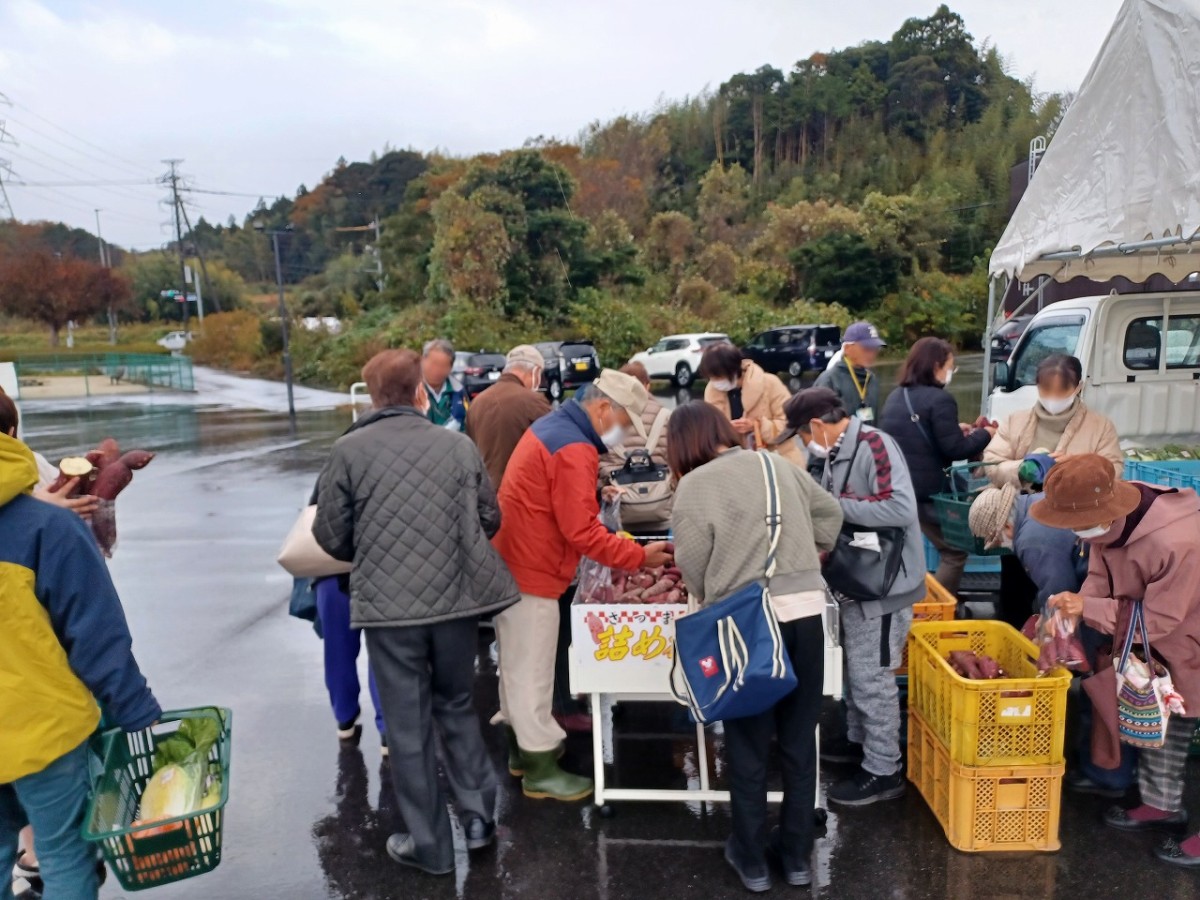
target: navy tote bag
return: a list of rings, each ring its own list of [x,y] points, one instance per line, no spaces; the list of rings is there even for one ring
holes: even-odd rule
[[[698,723],[754,716],[769,709],[796,687],[797,680],[783,642],[767,585],[774,572],[781,529],[780,501],[774,460],[768,451],[758,451],[768,502],[768,546],[764,578],[710,605],[676,619],[675,652],[671,675],[671,689],[676,701],[688,707]]]

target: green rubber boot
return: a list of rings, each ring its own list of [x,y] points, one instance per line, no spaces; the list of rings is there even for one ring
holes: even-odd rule
[[[509,726],[505,726],[505,730],[508,744],[508,767],[510,774],[514,777],[522,777],[525,773],[525,764],[522,751],[519,745],[515,731]],[[565,743],[560,743],[553,752],[557,760],[565,754]]]
[[[567,802],[583,799],[593,792],[593,780],[566,772],[558,766],[558,750],[532,752],[521,750],[524,767],[524,776],[522,782],[522,789],[525,796],[535,799],[552,799]]]
[[[508,770],[513,777],[520,777],[524,775],[525,769],[523,755],[518,743],[517,737],[514,729],[506,725],[505,730],[508,743]]]

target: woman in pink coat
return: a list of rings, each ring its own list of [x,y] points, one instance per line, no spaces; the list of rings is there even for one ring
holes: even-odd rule
[[[1170,716],[1163,748],[1139,750],[1140,805],[1132,808],[1113,807],[1104,814],[1105,824],[1123,831],[1181,830],[1188,818],[1182,803],[1188,750],[1200,711],[1200,498],[1193,489],[1178,490],[1116,479],[1110,460],[1096,453],[1068,457],[1052,468],[1045,482],[1045,498],[1032,506],[1030,515],[1047,526],[1071,529],[1091,546],[1088,576],[1079,593],[1061,593],[1051,597],[1048,604],[1072,615],[1082,615],[1089,625],[1113,637],[1113,647],[1122,648],[1137,601],[1141,601],[1150,645],[1154,656],[1166,666],[1189,714]],[[1179,842],[1171,838],[1156,848],[1156,856],[1173,864],[1200,868],[1200,834]],[[1096,705],[1098,721],[1116,722],[1116,687],[1110,674],[1106,689],[1087,691]],[[1096,687],[1106,684],[1101,673],[1092,684]]]

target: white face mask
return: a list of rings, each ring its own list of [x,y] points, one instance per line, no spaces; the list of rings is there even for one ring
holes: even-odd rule
[[[621,445],[625,438],[625,429],[618,424],[615,424],[601,435],[601,440],[607,448],[612,448]]]
[[[823,459],[828,458],[830,450],[814,440],[809,440],[806,445],[808,451],[811,456],[818,459]]]
[[[1039,401],[1045,411],[1051,415],[1058,415],[1065,412],[1071,407],[1075,400],[1077,395],[1073,394],[1064,398],[1046,398],[1039,395]]]
[[[711,386],[715,389],[722,392],[729,392],[735,388],[734,382],[727,379],[717,379],[710,382]]]
[[[1112,525],[1098,525],[1087,529],[1079,530],[1073,530],[1073,533],[1079,538],[1083,540],[1092,540],[1100,537],[1106,534]]]
[[[948,387],[951,383],[953,378],[954,372],[953,368],[952,370],[948,370],[945,376],[941,381],[941,385]]]

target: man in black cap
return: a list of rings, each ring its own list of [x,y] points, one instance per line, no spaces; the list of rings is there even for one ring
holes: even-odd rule
[[[901,797],[905,789],[901,765],[899,704],[894,670],[898,665],[912,618],[912,605],[925,597],[924,547],[917,517],[917,499],[904,456],[893,439],[848,413],[837,393],[817,386],[797,393],[784,407],[788,428],[806,444],[811,457],[825,459],[820,484],[840,503],[844,517],[843,532],[852,531],[855,546],[869,545],[875,531],[903,528],[900,568],[890,588],[879,598],[853,600],[838,593],[834,582],[829,585],[839,605],[846,674],[845,685],[847,738],[822,743],[821,758],[828,762],[858,763],[857,773],[829,788],[828,799],[839,805],[860,806]],[[834,553],[855,553],[851,548],[836,548]]]

